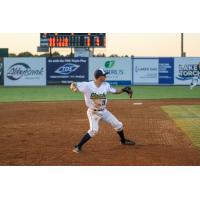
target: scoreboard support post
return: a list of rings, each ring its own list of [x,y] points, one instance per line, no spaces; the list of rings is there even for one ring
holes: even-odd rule
[[[72,57],[73,53],[73,48],[71,46],[71,52],[70,56]]]
[[[50,57],[52,57],[52,47],[50,47]]]
[[[93,55],[94,57],[94,46],[92,49]]]

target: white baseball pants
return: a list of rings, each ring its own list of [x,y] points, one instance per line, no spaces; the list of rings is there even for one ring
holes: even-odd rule
[[[87,115],[89,120],[90,128],[88,131],[89,135],[92,137],[98,132],[99,128],[99,124],[100,120],[102,120],[106,122],[112,126],[116,131],[121,131],[123,128],[123,124],[110,112],[106,109],[105,109],[102,111],[94,111],[90,109],[87,110]]]

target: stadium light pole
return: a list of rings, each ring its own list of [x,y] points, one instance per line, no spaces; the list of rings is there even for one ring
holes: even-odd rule
[[[185,34],[181,33],[181,57],[185,57],[184,46],[184,35]]]

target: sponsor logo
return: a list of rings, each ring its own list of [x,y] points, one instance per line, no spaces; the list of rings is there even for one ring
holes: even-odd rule
[[[66,64],[60,67],[56,70],[53,72],[61,75],[68,75],[77,70],[80,66],[80,65],[69,63]]]
[[[135,68],[135,72],[144,71],[157,71],[158,70],[157,67],[145,67],[141,66],[143,67],[137,66]]]
[[[115,60],[109,60],[111,61],[106,61],[104,66],[105,66],[106,69],[104,70],[109,74],[107,75],[112,76],[115,75],[113,76],[123,75],[124,73],[124,71],[120,69],[119,70],[115,69],[112,69],[115,64]]]
[[[90,98],[93,99],[106,99],[106,94],[105,93],[101,94],[98,94],[93,92],[93,94],[92,92]]]
[[[38,69],[33,69],[28,65],[24,63],[16,63],[14,64],[10,67],[8,68],[7,73],[7,78],[9,78],[11,80],[17,80],[23,77],[27,77],[27,78],[29,77],[40,76],[44,73],[44,69],[43,66],[40,70]]]
[[[197,64],[187,64],[183,65],[179,64],[178,67],[178,75],[175,77],[179,80],[183,80],[182,81],[193,79],[191,78],[196,77],[200,76],[199,65]]]
[[[107,68],[108,69],[113,67],[115,63],[115,61],[113,60],[109,60],[111,61],[106,61],[105,64],[105,68]]]
[[[109,73],[107,74],[111,76],[112,75],[123,75],[124,74],[123,70],[104,70]]]

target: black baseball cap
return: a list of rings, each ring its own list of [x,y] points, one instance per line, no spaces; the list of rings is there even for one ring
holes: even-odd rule
[[[95,69],[94,76],[96,79],[100,77],[101,76],[105,76],[110,72],[106,72],[102,69],[100,68],[96,70]]]

